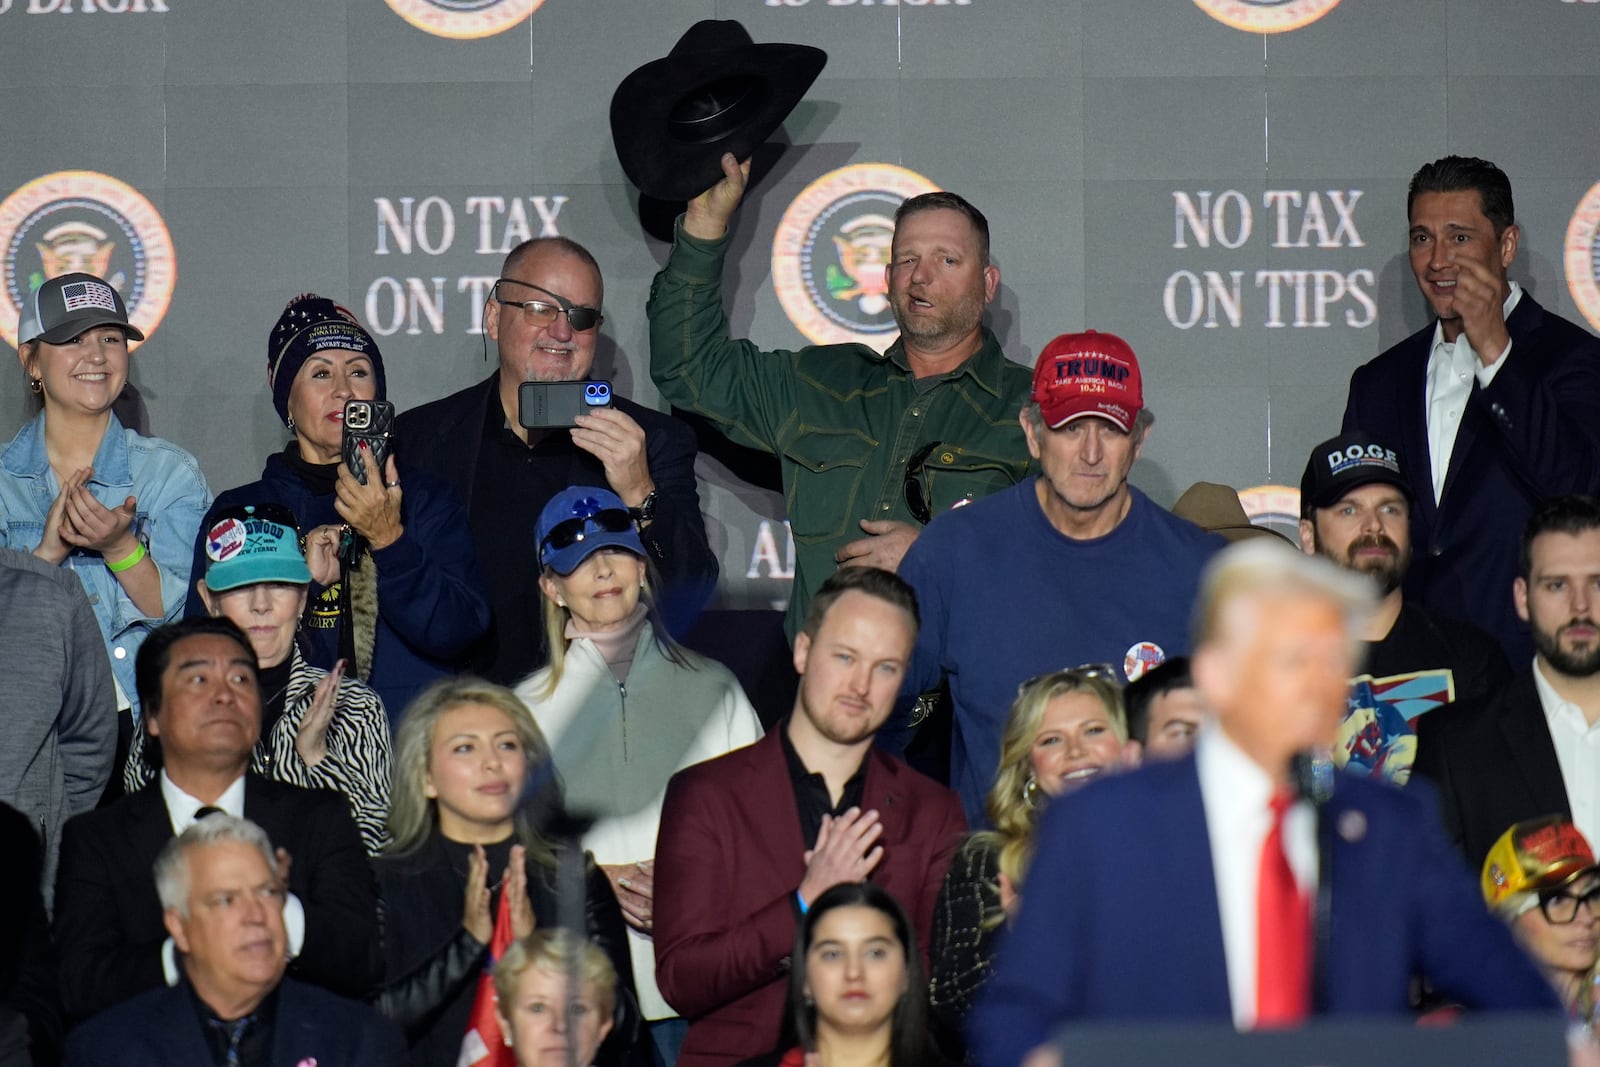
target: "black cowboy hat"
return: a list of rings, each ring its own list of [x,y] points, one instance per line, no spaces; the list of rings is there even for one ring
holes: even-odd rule
[[[667,57],[645,64],[626,76],[613,95],[610,114],[614,145],[626,176],[646,197],[682,202],[707,190],[721,178],[721,155],[729,152],[744,160],[780,126],[825,66],[828,56],[819,48],[793,44],[755,44],[741,24],[733,20],[704,20],[693,25],[676,43]]]

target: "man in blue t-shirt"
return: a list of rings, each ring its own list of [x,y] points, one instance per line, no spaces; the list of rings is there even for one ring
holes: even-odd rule
[[[1170,656],[1188,654],[1191,611],[1203,565],[1226,542],[1163,509],[1127,482],[1154,419],[1144,410],[1139,362],[1130,347],[1116,335],[1092,331],[1059,336],[1045,347],[1036,364],[1030,400],[1018,416],[1041,474],[933,520],[903,559],[898,573],[915,589],[924,622],[903,692],[898,737],[906,736],[912,698],[948,679],[953,709],[951,784],[961,796],[970,824],[985,825],[985,800],[998,765],[1000,736],[1019,684],[1038,674],[1084,664],[1108,663],[1129,680]]]

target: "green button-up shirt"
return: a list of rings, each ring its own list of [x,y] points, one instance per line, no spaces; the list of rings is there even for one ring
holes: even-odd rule
[[[936,442],[917,477],[934,513],[986,496],[1027,476],[1031,460],[1018,417],[1031,389],[1031,371],[1005,358],[994,335],[984,328],[982,349],[955,371],[918,387],[899,339],[883,354],[861,344],[814,346],[795,351],[762,351],[749,341],[730,338],[720,287],[727,238],[709,243],[689,236],[679,227],[670,259],[653,282],[647,309],[650,328],[651,374],[665,400],[714,421],[731,440],[779,455],[790,525],[796,548],[796,570],[786,623],[791,639],[798,630],[812,595],[835,568],[834,555],[846,543],[861,537],[860,519],[886,519],[917,523],[906,501],[905,482],[909,461],[927,443]]]

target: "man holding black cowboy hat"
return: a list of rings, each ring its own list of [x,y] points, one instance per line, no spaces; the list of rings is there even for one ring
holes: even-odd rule
[[[650,301],[652,376],[666,401],[712,420],[732,440],[779,456],[798,560],[786,628],[792,638],[816,589],[838,565],[868,565],[893,570],[931,515],[1018,482],[1030,464],[1017,414],[1028,396],[1029,372],[1007,360],[980,318],[999,287],[999,269],[989,262],[987,219],[976,208],[951,192],[930,193],[907,200],[896,213],[892,263],[886,268],[889,299],[901,337],[883,354],[858,343],[769,352],[729,335],[719,282],[728,245],[728,224],[749,183],[749,157],[799,101],[827,59],[819,50],[800,45],[754,44],[736,21],[703,21],[690,29],[667,57],[635,70],[619,87],[612,104],[613,133],[624,169],[647,196],[688,201],[665,269],[654,280]]]

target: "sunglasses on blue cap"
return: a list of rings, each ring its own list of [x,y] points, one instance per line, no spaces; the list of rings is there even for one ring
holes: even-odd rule
[[[550,554],[583,542],[592,535],[606,533],[612,534],[624,532],[632,528],[633,516],[625,509],[602,509],[587,516],[565,520],[553,526],[540,543],[540,564],[546,564]]]

